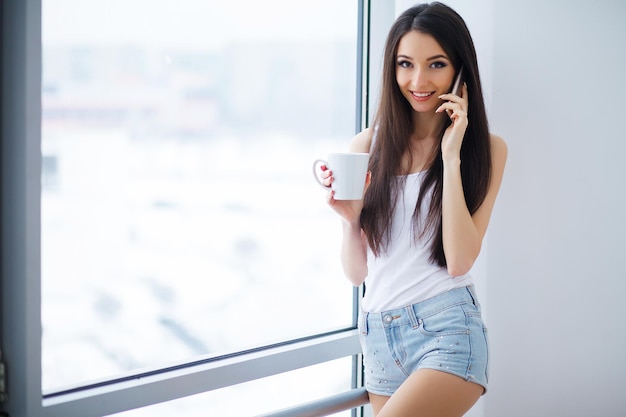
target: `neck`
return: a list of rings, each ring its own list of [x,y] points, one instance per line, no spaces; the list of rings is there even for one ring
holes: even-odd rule
[[[404,156],[402,162],[402,169],[403,173],[412,173],[421,171],[428,168],[431,164],[434,157],[434,152],[440,139],[439,135],[445,121],[444,114],[434,113],[430,114],[414,112],[413,117],[413,132],[411,136],[411,141],[410,148]]]
[[[440,113],[427,113],[413,112],[413,129],[412,140],[417,141],[421,141],[429,139],[432,140],[437,138],[445,121],[446,114],[444,112]]]

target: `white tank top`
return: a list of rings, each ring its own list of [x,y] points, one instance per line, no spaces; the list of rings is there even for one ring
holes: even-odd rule
[[[390,238],[386,252],[376,257],[368,246],[367,258],[368,274],[365,280],[365,294],[361,304],[364,311],[377,312],[404,307],[422,301],[449,290],[470,285],[473,279],[470,274],[454,277],[448,274],[445,267],[441,267],[429,260],[430,254],[427,237],[422,237],[416,240],[413,225],[413,213],[426,171],[399,177],[398,181],[406,179],[404,186],[398,194],[398,200],[393,214]],[[430,200],[428,193],[423,202],[424,207],[428,207]],[[420,215],[425,216],[424,209]]]

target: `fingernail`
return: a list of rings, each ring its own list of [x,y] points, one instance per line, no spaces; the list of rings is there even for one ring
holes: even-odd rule
[[[321,165],[321,167],[320,167],[322,171],[326,171],[327,169],[326,165]]]

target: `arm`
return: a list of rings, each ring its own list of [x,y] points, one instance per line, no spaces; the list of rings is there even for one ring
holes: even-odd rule
[[[344,273],[350,282],[355,286],[359,286],[365,279],[368,273],[367,266],[367,261],[366,240],[364,236],[359,223],[351,223],[342,218],[342,227],[343,231],[340,258]]]
[[[451,111],[450,117],[453,122],[443,135],[442,142],[443,178],[442,211],[442,231],[443,247],[446,259],[448,273],[453,276],[463,275],[470,270],[480,252],[482,243],[502,180],[507,154],[507,148],[505,142],[499,137],[491,135],[492,172],[489,187],[484,201],[475,213],[471,216],[466,205],[460,170],[460,150],[464,134],[468,124],[467,115],[467,88],[464,84],[461,97],[453,94],[447,94],[440,97],[445,100],[450,100],[438,108],[437,113],[447,109]]]
[[[364,201],[340,200],[333,199],[333,191],[330,191],[327,198],[328,204],[341,216],[342,224],[342,240],[340,258],[344,273],[354,286],[359,286],[364,280],[367,275],[367,245],[365,237],[360,226],[360,216]],[[363,131],[354,137],[350,145],[349,151],[357,153],[369,153],[370,149],[372,134],[372,130],[368,128]],[[332,170],[326,170],[322,175],[324,183],[329,186],[332,182]],[[366,181],[366,187],[369,185],[370,177],[369,172]]]
[[[448,273],[453,276],[463,275],[469,271],[479,254],[481,249],[483,239],[486,232],[491,214],[502,179],[507,155],[507,148],[505,143],[501,138],[492,135],[491,139],[492,161],[492,176],[488,191],[484,201],[475,213],[471,216],[467,207],[461,181],[460,164],[460,158],[449,157],[444,159],[444,168],[442,206],[442,226],[444,251],[446,258]]]

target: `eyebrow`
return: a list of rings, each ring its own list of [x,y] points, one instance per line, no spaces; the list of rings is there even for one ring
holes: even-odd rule
[[[444,59],[449,60],[449,58],[447,56],[440,54],[438,55],[437,55],[427,58],[426,61],[430,61],[443,58]],[[401,54],[396,57],[398,58],[402,58],[406,59],[413,60],[413,58],[409,56],[402,54]]]

